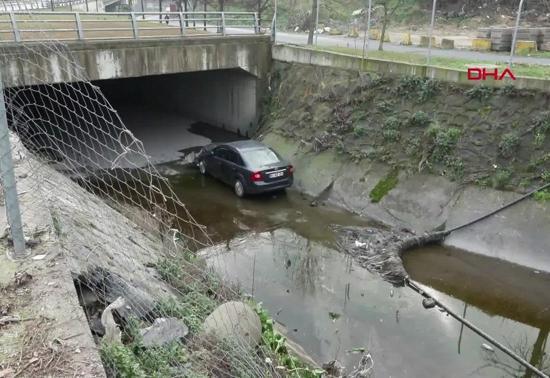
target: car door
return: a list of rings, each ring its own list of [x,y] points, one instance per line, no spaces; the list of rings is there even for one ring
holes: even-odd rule
[[[233,185],[237,176],[238,176],[239,172],[242,168],[243,163],[241,158],[239,154],[232,150],[227,150],[226,155],[226,160],[224,168],[225,168],[223,173],[224,175],[224,181],[229,184]]]
[[[225,181],[223,177],[222,178],[223,172],[223,166],[226,158],[226,154],[227,150],[225,147],[218,147],[214,149],[212,157],[210,159],[208,168],[210,174],[214,177],[223,181]]]

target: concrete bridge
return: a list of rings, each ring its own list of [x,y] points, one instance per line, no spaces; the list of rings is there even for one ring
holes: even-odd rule
[[[0,73],[6,88],[25,88],[53,84],[63,88],[63,83],[85,82],[89,81],[115,88],[121,93],[130,88],[148,93],[152,101],[161,101],[163,106],[176,110],[185,108],[186,115],[231,130],[246,134],[256,125],[259,115],[258,109],[266,84],[271,62],[271,37],[257,34],[231,36],[222,34],[217,26],[214,33],[202,34],[188,33],[176,36],[171,35],[143,38],[76,39],[63,42],[13,42],[0,44]],[[144,17],[144,22],[152,22]]]

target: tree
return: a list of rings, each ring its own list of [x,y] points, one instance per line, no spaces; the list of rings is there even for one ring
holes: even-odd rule
[[[382,28],[380,36],[380,41],[378,50],[382,51],[385,37],[386,31],[391,19],[394,15],[397,9],[404,4],[405,0],[376,0],[375,4],[381,7],[383,11],[382,24]]]
[[[315,20],[317,8],[317,4],[318,0],[312,0],[312,8],[310,17],[309,28],[308,43],[307,41],[308,46],[313,44],[313,40],[315,29]]]

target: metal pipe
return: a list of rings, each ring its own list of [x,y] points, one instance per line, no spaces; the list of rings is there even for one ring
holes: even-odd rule
[[[21,259],[27,256],[25,249],[25,241],[18,198],[12,155],[9,137],[9,133],[7,119],[7,114],[4,97],[2,77],[0,72],[0,166],[1,176],[3,187],[7,217],[10,228],[10,232],[13,242],[14,247],[13,256],[8,253],[8,257],[16,259]]]
[[[514,31],[511,49],[511,52],[509,62],[509,67],[512,67],[514,54],[515,54],[515,49],[517,40],[517,36],[520,22],[521,14],[523,6],[524,0],[520,0],[517,17],[516,19],[516,23]]]
[[[428,51],[427,60],[427,64],[429,65],[431,61],[431,54],[432,44],[433,32],[435,21],[435,14],[436,10],[437,0],[433,0],[432,14],[431,17],[431,24],[429,34]]]
[[[436,298],[422,290],[418,284],[407,277],[405,280],[406,285],[425,298],[433,300],[435,304],[461,323],[496,347],[522,365],[542,378],[550,378],[546,374],[531,364],[504,345],[463,317],[457,314],[452,310]]]

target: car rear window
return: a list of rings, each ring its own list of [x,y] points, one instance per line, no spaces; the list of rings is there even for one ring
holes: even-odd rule
[[[241,153],[248,166],[255,167],[261,167],[266,166],[280,162],[279,158],[275,152],[269,149],[265,148],[258,149],[254,149],[244,150]]]

